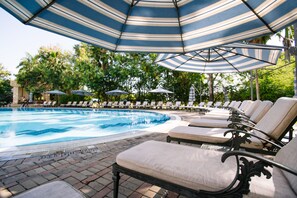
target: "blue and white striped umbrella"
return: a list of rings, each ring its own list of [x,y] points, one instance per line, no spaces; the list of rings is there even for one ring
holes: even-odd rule
[[[296,0],[100,0],[0,0],[0,6],[10,13],[23,23],[37,27],[85,42],[106,48],[115,51],[127,51],[171,53],[184,53],[257,37],[267,34],[274,33],[297,21],[297,5]]]
[[[162,66],[173,70],[180,71],[192,72],[201,73],[219,73],[242,72],[252,70],[276,64],[283,47],[260,45],[251,45],[238,43],[234,43],[202,50],[181,54],[159,54],[156,60],[156,63]]]

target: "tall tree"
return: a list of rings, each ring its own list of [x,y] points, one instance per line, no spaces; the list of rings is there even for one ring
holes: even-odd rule
[[[9,78],[10,76],[10,72],[4,68],[4,67],[0,62],[0,102],[3,103],[10,103],[12,100],[12,90],[11,92],[12,87],[10,86],[10,82]]]

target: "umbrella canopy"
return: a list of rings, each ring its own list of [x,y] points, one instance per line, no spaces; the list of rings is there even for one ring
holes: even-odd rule
[[[35,0],[26,1],[14,0],[0,0],[0,6],[23,23],[37,27],[85,42],[100,46],[113,51],[133,51],[173,53],[183,53],[256,37],[266,34],[274,33],[293,23],[297,20],[297,5],[296,0],[277,1],[267,0],[224,0],[201,1],[195,0],[102,0],[90,0],[86,1],[78,0],[66,0],[62,1],[56,0],[47,1]]]
[[[63,92],[58,90],[52,90],[51,91],[47,91],[44,93],[48,94],[59,95],[65,95],[67,94]]]
[[[106,92],[104,92],[108,95],[118,96],[119,95],[128,94],[128,92],[117,89],[114,90],[113,90]]]
[[[282,51],[282,47],[275,46],[257,45],[246,44],[238,43],[234,43],[211,48],[203,50],[196,51],[188,53],[178,54],[159,54],[156,60],[156,63],[164,67],[174,70],[179,71],[183,71],[201,73],[220,73],[241,72],[261,68],[266,66],[275,65]]]
[[[85,96],[91,96],[92,94],[93,93],[83,90],[72,90],[71,93],[76,95]]]
[[[169,94],[174,93],[170,91],[159,87],[159,88],[151,90],[151,91],[148,92],[150,93],[162,93]]]
[[[193,85],[190,87],[189,96],[189,101],[195,102],[193,101],[195,101],[195,89]]]

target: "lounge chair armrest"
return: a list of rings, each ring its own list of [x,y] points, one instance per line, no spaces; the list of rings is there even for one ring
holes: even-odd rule
[[[228,151],[222,155],[222,159],[221,157],[222,162],[225,162],[226,159],[231,156],[243,156],[251,158],[258,160],[263,163],[266,165],[264,166],[273,166],[279,168],[292,174],[296,176],[297,176],[297,171],[296,171],[291,168],[279,163],[269,159],[263,157],[259,155],[254,154],[249,152],[236,150],[237,151]]]
[[[245,130],[247,131],[251,129],[250,128],[254,126],[254,123],[253,122],[249,122],[249,120],[239,120],[241,121],[237,120],[239,121],[235,121],[229,124],[228,127],[228,128],[232,128],[236,129]]]
[[[251,143],[250,137],[254,137],[260,140],[266,144],[270,144],[275,147],[273,148],[280,149],[281,149],[284,144],[281,142],[277,140],[278,141],[272,141],[258,136],[249,132],[243,130],[236,129],[232,130],[229,130],[224,133],[224,136],[229,133],[232,133],[232,143],[231,148],[235,150],[239,150],[241,144],[247,143]],[[240,133],[245,135],[241,136],[240,136]]]
[[[255,130],[258,132],[262,133],[263,134],[269,138],[270,139],[274,141],[275,142],[276,142],[281,145],[284,146],[284,144],[280,141],[270,135],[263,131],[259,129],[254,127],[255,126],[250,126],[250,129]]]

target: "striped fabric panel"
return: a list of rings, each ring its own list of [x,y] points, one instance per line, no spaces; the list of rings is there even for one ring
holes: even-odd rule
[[[265,26],[264,21],[272,28],[272,31],[277,31],[294,22],[297,20],[297,7],[296,0],[277,1],[275,0],[246,0],[250,8],[244,4],[241,0],[183,0],[177,1],[178,10],[171,0],[142,0],[138,1],[126,0],[59,0],[47,7],[53,1],[49,0],[0,0],[0,5],[19,20],[24,23],[79,40],[112,50],[121,51],[133,51],[169,53],[178,53],[189,52],[234,42],[237,41],[256,37],[261,35],[271,33],[271,30]],[[263,22],[257,17],[263,17]]]
[[[156,63],[164,67],[174,70],[179,71],[183,71],[201,73],[219,73],[242,72],[260,68],[276,64],[282,50],[281,47],[260,45],[251,45],[245,44],[235,43],[233,44],[229,44],[225,46],[220,46],[213,48],[182,54],[159,54],[156,60]]]

